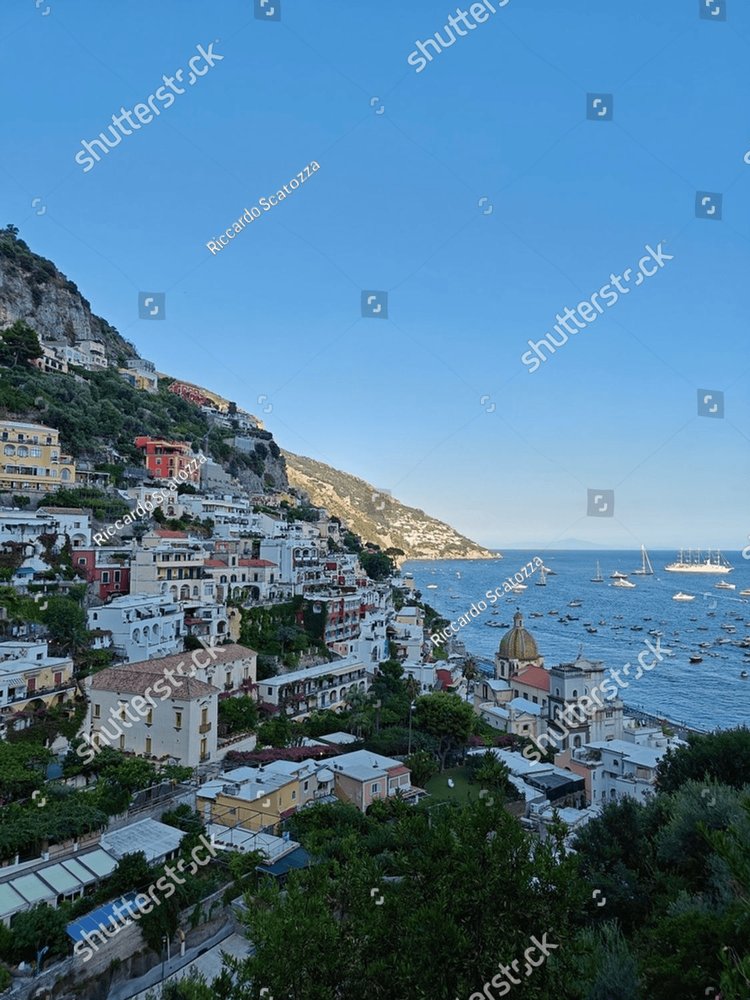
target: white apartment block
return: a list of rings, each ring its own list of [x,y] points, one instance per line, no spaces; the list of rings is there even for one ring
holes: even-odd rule
[[[278,709],[282,715],[300,720],[318,709],[341,710],[345,705],[347,695],[356,691],[364,693],[370,688],[372,679],[365,664],[355,660],[340,660],[264,679],[258,685],[258,698],[260,702]]]
[[[108,604],[88,610],[87,623],[89,629],[97,629],[111,633],[115,654],[130,663],[168,656],[182,650],[186,633],[184,609],[168,595],[130,593],[113,599]]]
[[[168,595],[175,601],[186,601],[213,602],[216,598],[213,580],[207,578],[203,568],[208,557],[207,549],[196,539],[188,537],[185,532],[174,532],[161,529],[143,536],[141,547],[135,551],[131,564],[131,591],[135,593]]]
[[[160,658],[156,663],[145,661],[131,664],[133,669],[146,671],[158,668],[162,673],[170,670],[177,674],[192,674],[197,679],[217,689],[218,693],[235,695],[250,694],[255,687],[257,676],[257,653],[248,647],[237,644],[228,644],[196,651],[179,653]]]
[[[19,544],[36,544],[41,535],[56,535],[55,545],[60,549],[68,540],[72,548],[88,548],[91,544],[91,526],[89,514],[78,508],[49,508],[41,507],[35,511],[22,510],[15,508],[0,508],[0,546],[7,542]]]

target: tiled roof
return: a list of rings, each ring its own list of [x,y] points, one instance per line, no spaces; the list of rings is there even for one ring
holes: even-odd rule
[[[186,539],[188,536],[187,532],[163,529],[156,529],[155,534],[159,537],[163,538],[182,539]]]
[[[107,668],[93,676],[90,690],[143,696],[154,690],[156,685],[161,681],[161,688],[156,693],[162,696],[164,685],[170,686],[170,681],[165,677],[163,669],[157,669],[155,664],[164,662],[160,661],[151,661],[154,665],[150,671],[131,669],[132,665]],[[219,693],[218,689],[197,679],[185,676],[175,685],[171,696],[181,701],[187,701]]]
[[[241,559],[238,561],[240,566],[253,567],[274,567],[278,565],[271,561],[260,559]]]
[[[511,682],[516,681],[524,684],[544,691],[549,692],[550,688],[550,676],[548,671],[543,668],[532,665],[512,675]]]
[[[135,662],[128,664],[126,668],[137,671],[146,671],[170,669],[176,670],[181,663],[184,672],[188,673],[191,665],[191,652],[186,651],[161,658]],[[195,651],[201,653],[201,661],[205,661],[206,656],[210,655],[212,663],[221,664],[252,657],[256,655],[254,651],[248,647],[235,643],[212,647],[210,654],[206,649]]]

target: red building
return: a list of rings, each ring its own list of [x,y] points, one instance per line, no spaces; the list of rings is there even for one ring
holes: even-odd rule
[[[172,479],[181,472],[185,472],[184,481],[196,483],[200,482],[200,468],[188,442],[177,442],[160,439],[155,439],[145,436],[138,436],[134,442],[135,446],[144,452],[146,468],[153,479]]]
[[[87,582],[93,585],[95,595],[105,602],[111,597],[130,593],[130,570],[128,549],[98,548],[95,549],[76,549],[73,553],[74,568],[84,575]]]

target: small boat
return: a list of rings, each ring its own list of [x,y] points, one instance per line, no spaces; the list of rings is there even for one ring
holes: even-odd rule
[[[582,605],[582,601],[577,599],[574,600],[568,603],[568,607],[574,608],[581,607]]]
[[[559,615],[559,611],[557,610],[551,610],[547,613],[552,616],[557,616]]]
[[[676,601],[687,602],[695,600],[695,595],[686,594],[682,592],[679,592],[673,595],[672,600]]]
[[[547,586],[546,575],[546,571],[543,565],[540,569],[540,577],[535,583],[536,586]]]
[[[455,575],[457,579],[461,579],[461,572],[457,570]]]
[[[590,627],[585,630],[590,634],[595,634],[599,631],[594,627]]]
[[[695,655],[689,657],[689,662],[695,664],[703,662],[703,658],[701,656]]]
[[[620,575],[611,586],[621,589],[636,589],[636,584],[628,580],[624,575]]]
[[[510,588],[513,593],[519,593],[526,590],[527,586],[524,584],[515,584]]]
[[[539,618],[543,617],[543,613],[535,611],[531,612],[530,613],[530,617]]]
[[[750,588],[749,588],[741,590],[740,592],[740,596],[746,597],[750,597]]]
[[[548,576],[553,575],[557,575],[556,571],[553,570],[548,567],[545,566],[543,567],[545,572]]]
[[[737,585],[725,581],[721,581],[714,585],[715,589],[730,590],[735,590]]]
[[[635,626],[631,626],[631,630],[634,631],[642,631],[643,627],[639,625],[633,625]]]
[[[601,571],[599,562],[598,560],[596,564],[596,568],[595,577],[591,578],[591,582],[600,583],[604,581]]]
[[[642,563],[641,568],[633,571],[634,575],[655,575],[647,552],[645,546],[641,545]]]
[[[616,580],[623,579],[627,579],[628,575],[617,570],[610,574],[610,579],[614,579]]]
[[[745,679],[749,678],[748,677],[748,671],[744,670],[740,672],[740,678]]]
[[[438,585],[433,583],[431,583],[426,585],[426,589],[438,589]]]

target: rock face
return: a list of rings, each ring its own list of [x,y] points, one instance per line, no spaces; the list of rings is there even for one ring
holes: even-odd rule
[[[0,330],[20,319],[25,320],[37,333],[41,340],[63,342],[73,346],[82,340],[98,340],[104,343],[107,355],[112,361],[139,357],[135,347],[127,341],[105,320],[94,315],[87,300],[80,293],[76,285],[62,274],[52,262],[32,252],[24,241],[18,238],[11,228],[0,229]]]
[[[407,559],[475,559],[498,558],[497,554],[480,546],[458,533],[448,525],[429,516],[421,510],[403,505],[389,495],[384,494],[363,480],[311,459],[285,452],[288,479],[294,487],[307,493],[313,504],[324,507],[364,540],[376,543],[382,548],[395,547],[403,550]]]

